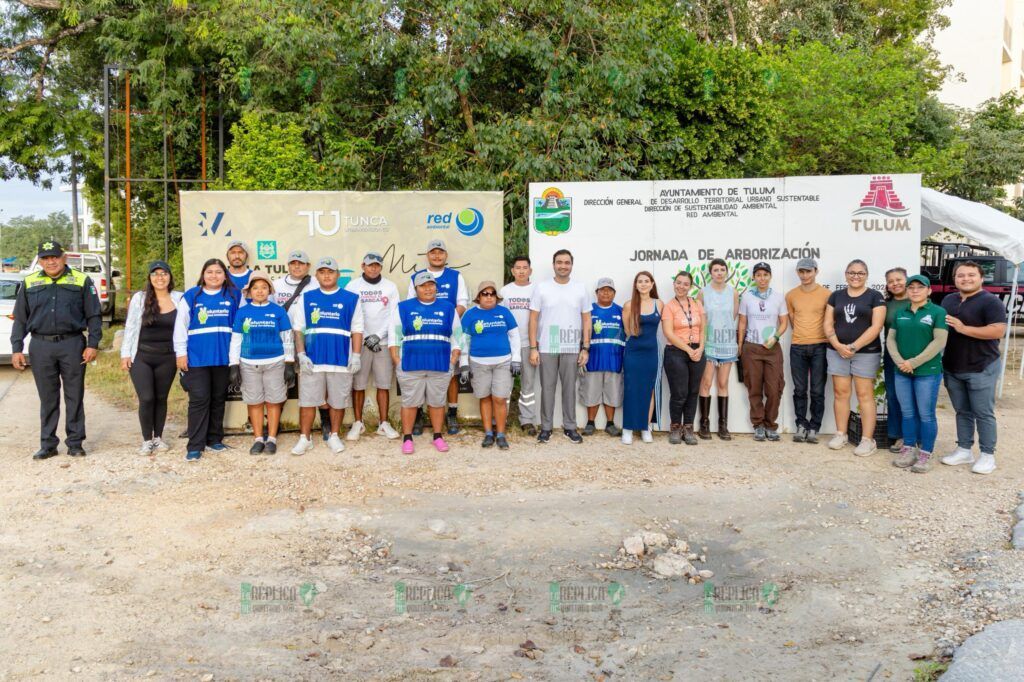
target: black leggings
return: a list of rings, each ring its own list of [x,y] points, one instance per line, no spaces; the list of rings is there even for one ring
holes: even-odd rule
[[[228,366],[211,366],[195,367],[191,366],[184,374],[183,386],[189,394],[188,415],[188,451],[201,451],[207,446],[221,443],[224,436],[223,422],[227,395],[229,372]]]
[[[670,391],[670,401],[669,408],[671,424],[693,424],[698,401],[699,389],[706,362],[706,356],[702,355],[699,361],[693,362],[685,352],[669,344],[665,349],[664,358],[664,369],[668,380]]]
[[[162,437],[167,411],[167,397],[176,375],[176,359],[173,351],[154,353],[139,349],[129,371],[130,376],[139,400],[138,411],[143,440],[148,441],[156,437]]]

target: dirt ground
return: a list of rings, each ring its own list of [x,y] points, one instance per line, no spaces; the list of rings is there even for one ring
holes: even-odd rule
[[[139,456],[136,415],[107,406],[93,394],[87,399],[88,458],[29,459],[38,444],[37,404],[31,375],[0,370],[0,679],[399,679],[560,680],[911,679],[919,657],[942,654],[990,621],[1024,616],[1024,554],[1008,544],[1018,492],[1024,489],[1019,436],[1024,425],[1022,386],[1013,379],[998,407],[1000,426],[999,470],[988,478],[942,464],[925,476],[894,469],[887,451],[867,458],[791,442],[756,444],[748,436],[691,447],[636,443],[630,448],[602,434],[577,447],[558,435],[546,446],[516,436],[508,453],[480,449],[476,430],[453,439],[451,453],[439,457],[423,436],[413,457],[400,456],[397,443],[369,436],[336,457],[322,444],[300,459],[287,454],[295,436],[283,436],[281,455],[250,457],[247,437],[229,439],[234,449],[186,464],[180,439],[169,454]],[[780,596],[769,609],[748,605],[705,612],[704,585],[655,577],[648,567],[627,569],[616,553],[624,537],[644,527],[686,540],[723,594],[777,585]],[[616,609],[603,600],[587,612],[552,612],[549,583],[556,581],[601,590],[614,581],[625,587]],[[940,448],[952,448],[952,411],[942,395]],[[411,605],[426,590],[435,587],[442,600],[425,613]],[[406,584],[407,612],[396,608],[397,582]],[[270,595],[284,600],[266,613],[265,588],[286,588]],[[243,602],[243,583],[254,585],[251,614]]]

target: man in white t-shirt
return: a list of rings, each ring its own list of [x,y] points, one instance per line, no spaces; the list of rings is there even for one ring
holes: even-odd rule
[[[754,441],[780,441],[777,419],[785,382],[782,351],[778,341],[789,325],[788,311],[783,293],[772,289],[770,285],[772,276],[770,264],[760,261],[753,268],[753,278],[757,287],[747,290],[741,297],[738,310],[738,338],[740,360],[744,376],[743,380],[748,392],[751,422],[754,428]]]
[[[591,325],[591,305],[590,296],[582,282],[570,280],[574,260],[570,251],[563,249],[555,252],[553,259],[554,278],[537,284],[531,297],[529,328],[530,364],[539,368],[541,384],[541,429],[537,440],[543,444],[549,441],[553,426],[555,387],[561,384],[562,424],[566,437],[576,444],[583,442],[576,426],[577,371],[586,365],[589,353]]]
[[[530,280],[532,273],[531,260],[526,256],[517,256],[513,261],[511,269],[514,281],[505,285],[499,292],[503,305],[511,311],[521,333],[522,343],[522,358],[528,358],[529,335],[525,333],[529,328],[530,304],[535,285]],[[540,422],[536,402],[536,383],[538,368],[528,361],[522,364],[518,402],[520,426],[526,435],[536,436]]]
[[[362,417],[366,391],[371,371],[376,387],[376,400],[380,416],[377,434],[392,439],[398,438],[399,434],[388,421],[389,398],[394,366],[387,348],[389,319],[399,303],[399,292],[395,283],[382,276],[383,257],[378,252],[372,251],[365,255],[361,265],[362,275],[348,283],[345,289],[359,295],[364,319],[364,331],[361,368],[353,380],[353,400],[354,420],[346,439],[355,442],[365,430]]]

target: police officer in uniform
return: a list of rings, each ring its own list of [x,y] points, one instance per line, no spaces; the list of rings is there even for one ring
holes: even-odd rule
[[[86,436],[83,404],[85,369],[87,364],[95,359],[102,332],[100,304],[94,284],[88,276],[67,266],[64,250],[58,242],[51,240],[39,244],[38,258],[43,269],[26,276],[16,298],[12,336],[13,366],[22,371],[25,367],[24,341],[26,334],[31,334],[32,371],[40,398],[41,446],[32,459],[41,460],[57,455],[59,440],[56,434],[60,413],[60,399],[62,385],[66,407],[66,444],[70,456],[86,456],[82,444]]]

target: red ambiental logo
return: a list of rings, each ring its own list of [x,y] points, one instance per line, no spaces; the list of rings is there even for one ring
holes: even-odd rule
[[[909,209],[904,205],[894,189],[893,179],[889,176],[872,176],[868,190],[857,209],[853,211],[851,223],[855,231],[910,231]]]

